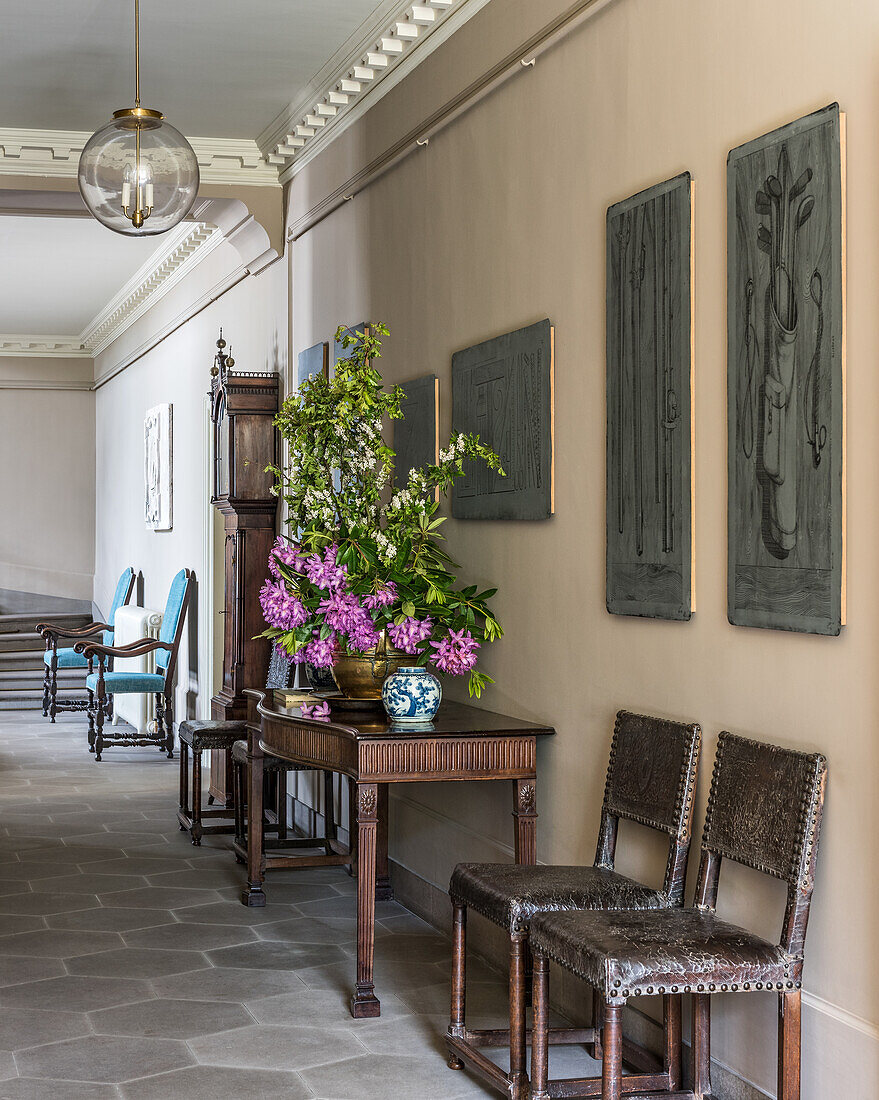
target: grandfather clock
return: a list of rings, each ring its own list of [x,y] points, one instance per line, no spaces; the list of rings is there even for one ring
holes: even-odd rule
[[[211,393],[211,417],[214,428],[214,482],[212,502],[224,516],[225,576],[223,677],[221,690],[211,700],[212,719],[221,720],[246,718],[247,708],[243,689],[265,685],[270,649],[268,639],[253,639],[265,629],[258,593],[267,575],[268,556],[275,537],[277,498],[270,492],[274,479],[264,469],[279,462],[279,442],[273,419],[278,411],[280,381],[279,374],[238,371],[220,331],[212,374]],[[231,795],[231,776],[226,775],[225,753],[212,752],[210,794],[227,803]]]

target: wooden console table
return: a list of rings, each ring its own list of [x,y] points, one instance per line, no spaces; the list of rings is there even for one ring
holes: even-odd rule
[[[536,738],[554,733],[553,729],[462,704],[444,703],[429,729],[416,730],[390,726],[383,712],[346,716],[344,723],[304,719],[296,714],[273,709],[263,692],[249,689],[249,730],[248,883],[241,900],[247,906],[265,906],[262,822],[263,752],[316,769],[343,773],[356,782],[352,820],[356,820],[357,910],[357,949],[356,982],[350,1005],[354,1018],[379,1017],[380,1003],[374,992],[373,958],[377,874],[387,882],[387,784],[401,782],[503,780],[512,781],[516,862],[526,864],[536,863]]]

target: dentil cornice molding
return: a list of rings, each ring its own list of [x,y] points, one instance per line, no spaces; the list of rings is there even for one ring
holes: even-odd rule
[[[282,184],[291,178],[385,95],[453,33],[487,4],[490,0],[421,0],[420,4],[406,0],[385,0],[362,27],[352,36],[315,76],[299,99],[292,103],[256,140],[269,163],[278,167]]]
[[[76,178],[80,153],[90,136],[90,132],[8,128],[0,128],[0,176],[5,175]],[[206,183],[271,186],[279,186],[277,168],[268,164],[255,141],[247,139],[209,138],[191,138],[190,142],[196,154],[202,181]]]

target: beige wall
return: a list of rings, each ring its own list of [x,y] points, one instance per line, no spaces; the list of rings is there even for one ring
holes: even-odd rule
[[[214,671],[208,667],[207,631],[219,621],[216,613],[223,605],[208,583],[208,559],[216,553],[214,534],[215,512],[209,505],[209,425],[206,400],[219,326],[233,347],[237,367],[244,370],[285,372],[287,342],[286,269],[278,262],[259,276],[246,278],[97,390],[96,403],[98,517],[94,598],[102,608],[108,606],[119,572],[129,563],[144,574],[144,606],[162,610],[173,574],[185,566],[195,571],[198,585],[179,664],[176,705],[176,718],[209,716]],[[173,405],[173,530],[159,533],[146,528],[143,516],[143,425],[146,409],[167,401]],[[240,262],[230,245],[223,243],[177,288],[102,355],[95,365],[98,378],[110,374],[131,348],[148,339],[150,332],[202,292],[202,287],[217,283]],[[218,551],[222,571],[222,540]]]
[[[91,601],[94,566],[94,485],[95,473],[94,394],[88,390],[92,375],[92,359],[21,357],[0,357],[0,467],[3,471],[4,522],[0,526],[0,587]]]
[[[599,15],[298,242],[292,259],[293,353],[329,336],[338,322],[381,317],[392,329],[382,367],[394,382],[432,371],[440,376],[443,431],[450,423],[449,357],[453,351],[549,315],[556,326],[556,517],[547,523],[449,523],[450,546],[472,582],[499,584],[497,608],[507,636],[485,656],[485,669],[498,680],[483,705],[552,722],[559,733],[540,749],[540,860],[591,860],[613,713],[623,706],[702,722],[706,735],[699,808],[701,818],[717,733],[723,728],[829,754],[831,778],[806,973],[804,1098],[874,1096],[879,1072],[879,996],[876,936],[877,724],[877,492],[879,315],[874,304],[879,275],[878,5],[872,0],[725,0],[618,0]],[[849,623],[838,640],[733,627],[726,620],[726,447],[725,162],[729,148],[836,99],[848,115],[848,497]],[[687,168],[696,178],[696,617],[687,625],[616,618],[605,613],[604,219],[607,205]],[[423,117],[568,5],[562,0],[496,0],[293,181],[290,218],[298,217]],[[417,874],[444,888],[458,858],[509,858],[509,792],[491,784],[484,789],[410,787],[395,793],[392,854]],[[714,1053],[739,1073],[774,1094],[774,1010],[770,997],[720,998],[715,1006]],[[781,886],[730,865],[721,882],[721,912],[777,936],[784,901]],[[647,873],[647,847],[627,864]]]

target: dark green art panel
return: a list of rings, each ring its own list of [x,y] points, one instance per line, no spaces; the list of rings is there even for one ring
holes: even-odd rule
[[[844,196],[843,192],[844,118],[836,103],[733,150],[728,158],[728,617],[732,624],[836,635],[844,622]]]
[[[438,462],[438,378],[434,375],[427,375],[400,384],[405,396],[401,402],[402,419],[393,421],[393,448],[396,454],[394,483],[397,488],[405,487],[408,481],[410,470]]]
[[[548,319],[455,353],[452,358],[453,427],[456,432],[475,433],[499,454],[505,478],[480,462],[464,461],[465,476],[454,484],[451,513],[460,519],[544,520],[553,514],[553,403],[554,329]]]
[[[692,180],[684,173],[609,207],[606,225],[607,518],[606,601],[609,613],[685,621],[692,616]]]

